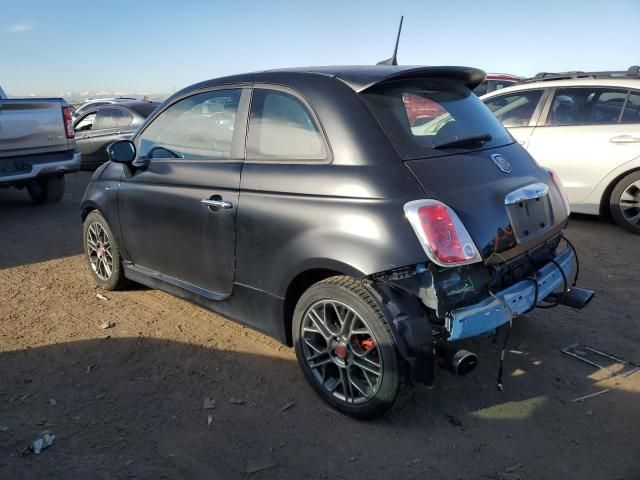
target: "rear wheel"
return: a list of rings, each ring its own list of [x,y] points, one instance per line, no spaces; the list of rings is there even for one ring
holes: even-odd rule
[[[27,190],[31,198],[36,204],[53,203],[60,201],[64,195],[65,189],[65,180],[64,176],[48,176],[50,177],[39,178],[30,182],[27,186]]]
[[[125,286],[126,282],[119,250],[113,234],[106,221],[98,211],[93,211],[87,215],[84,222],[83,229],[83,240],[87,262],[94,280],[97,285],[107,290],[116,290]]]
[[[640,234],[640,172],[633,172],[625,177],[617,184],[612,193],[610,199],[610,205],[611,213],[615,221],[624,228],[633,233]]]
[[[301,296],[294,313],[293,332],[296,355],[307,380],[324,401],[343,413],[359,418],[367,419],[382,415],[392,407],[398,397],[407,393],[412,389],[406,362],[400,357],[388,323],[377,303],[360,281],[341,276],[327,279],[312,286]]]

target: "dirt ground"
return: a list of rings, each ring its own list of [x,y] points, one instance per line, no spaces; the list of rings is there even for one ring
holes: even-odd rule
[[[640,239],[605,221],[583,216],[572,220],[568,232],[582,256],[581,284],[598,292],[588,309],[580,312],[564,308],[534,311],[515,322],[506,363],[505,392],[496,391],[498,347],[489,337],[470,342],[467,347],[480,355],[479,368],[464,379],[439,371],[435,388],[418,387],[411,403],[379,420],[361,423],[329,410],[304,381],[291,350],[263,336],[167,294],[139,287],[124,292],[100,292],[92,283],[81,255],[81,230],[78,205],[89,175],[84,173],[68,177],[68,193],[59,205],[32,206],[25,191],[0,190],[0,427],[0,467],[1,479],[39,478],[106,479],[116,478],[261,479],[425,478],[442,479],[640,479],[640,373],[622,380],[560,353],[560,347],[579,341],[639,362]],[[56,434],[54,444],[39,455],[19,453],[44,429]],[[571,399],[607,388],[611,392],[580,402]],[[203,409],[204,397],[215,399],[215,408]],[[108,320],[116,325],[106,331],[99,326]]]

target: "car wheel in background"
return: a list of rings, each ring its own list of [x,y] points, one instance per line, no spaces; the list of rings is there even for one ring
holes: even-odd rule
[[[610,199],[610,208],[612,216],[617,223],[629,231],[636,234],[640,234],[640,171],[636,171],[626,176],[617,184],[612,193]]]
[[[412,388],[407,362],[400,357],[387,320],[376,302],[362,283],[350,277],[338,276],[322,281],[312,286],[302,295],[295,309],[293,321],[293,338],[297,358],[307,380],[324,401],[341,412],[362,419],[378,417],[388,411],[400,396],[407,397]]]
[[[83,243],[88,266],[95,282],[99,286],[107,290],[116,290],[126,286],[126,278],[125,278],[118,246],[113,234],[106,221],[99,212],[94,210],[86,216],[83,226]]]
[[[53,203],[60,201],[64,195],[65,189],[65,179],[63,175],[59,176],[50,176],[34,180],[27,184],[27,190],[31,198],[36,204]]]

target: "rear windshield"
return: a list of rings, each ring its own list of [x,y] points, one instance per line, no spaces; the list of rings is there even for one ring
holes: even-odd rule
[[[158,106],[160,104],[156,102],[148,102],[150,103],[139,104],[129,107],[134,111],[141,115],[144,118],[148,117]]]
[[[497,147],[514,142],[506,130],[477,97],[464,85],[458,82],[436,79],[410,79],[382,83],[367,90],[361,94],[368,106],[391,140],[401,157],[405,160],[446,155],[466,151]]]

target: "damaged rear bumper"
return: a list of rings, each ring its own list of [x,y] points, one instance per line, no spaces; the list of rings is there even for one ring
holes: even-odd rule
[[[535,277],[537,284],[537,296],[533,278],[522,280],[507,288],[496,293],[494,297],[489,297],[484,300],[473,305],[452,311],[445,321],[445,328],[448,333],[448,340],[452,341],[477,336],[489,332],[510,321],[512,313],[518,315],[526,312],[533,308],[537,302],[546,298],[555,290],[564,286],[563,277],[558,268],[553,262],[549,262],[535,273]],[[575,256],[571,248],[567,248],[555,257],[556,264],[562,269],[568,282],[573,277]]]

